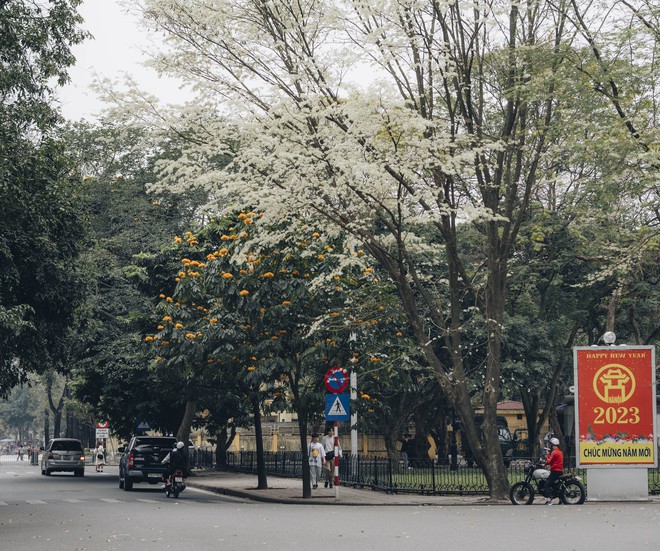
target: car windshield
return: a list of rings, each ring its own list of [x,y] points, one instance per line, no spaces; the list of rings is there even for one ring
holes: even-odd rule
[[[79,441],[67,440],[62,440],[60,441],[54,441],[51,446],[51,451],[78,451],[82,452],[82,446]]]
[[[136,440],[134,448],[140,451],[147,451],[151,449],[173,449],[176,445],[176,439],[154,438],[140,438]]]

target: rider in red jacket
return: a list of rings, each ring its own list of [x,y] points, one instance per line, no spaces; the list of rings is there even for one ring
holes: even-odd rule
[[[564,463],[563,453],[559,446],[559,440],[553,437],[550,441],[553,450],[546,457],[546,464],[550,469],[550,474],[545,484],[545,494],[547,498],[546,505],[552,505],[552,501],[554,498],[554,486],[556,482],[563,473],[563,461]]]

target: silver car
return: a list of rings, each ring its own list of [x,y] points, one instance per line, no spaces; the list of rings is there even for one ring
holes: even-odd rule
[[[68,438],[57,438],[49,441],[48,445],[42,449],[41,468],[41,474],[49,476],[53,472],[62,472],[69,471],[73,472],[75,476],[80,477],[84,476],[85,470],[85,457],[82,444],[79,440]]]

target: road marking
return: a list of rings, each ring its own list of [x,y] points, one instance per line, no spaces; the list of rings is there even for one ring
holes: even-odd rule
[[[150,499],[138,499],[135,501],[146,503],[159,503],[161,502],[156,500]]]
[[[100,500],[109,503],[122,503],[122,501],[109,498],[100,498]]]
[[[32,505],[43,504],[47,504],[47,502],[40,500],[26,500],[26,502]]]
[[[83,502],[83,500],[72,498],[68,498],[70,499],[63,499],[63,501],[70,503],[79,503]]]
[[[9,505],[5,502],[0,502],[0,506],[7,506]]]

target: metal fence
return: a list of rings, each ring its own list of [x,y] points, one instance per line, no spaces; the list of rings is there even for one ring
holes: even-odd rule
[[[480,469],[463,464],[453,465],[441,465],[432,460],[417,460],[407,469],[400,460],[379,457],[357,456],[350,455],[339,459],[339,474],[342,484],[355,487],[361,487],[384,491],[390,493],[414,493],[428,495],[489,495],[488,484]],[[303,455],[299,452],[265,452],[266,474],[287,477],[302,477]],[[241,452],[227,454],[227,468],[240,472],[257,473],[257,459],[256,452]],[[525,459],[520,459],[512,463],[507,469],[508,477],[511,484],[524,478]],[[649,493],[660,494],[660,468],[648,469]],[[588,483],[586,470],[574,468],[570,470],[580,476],[586,486]]]

